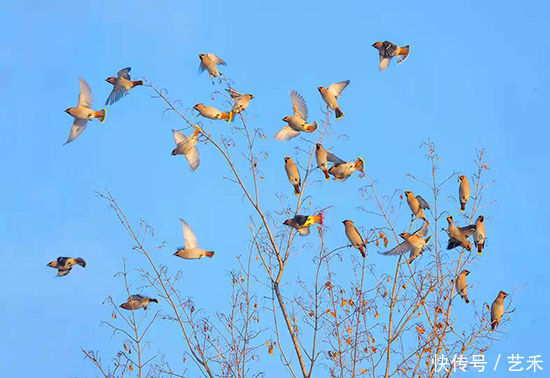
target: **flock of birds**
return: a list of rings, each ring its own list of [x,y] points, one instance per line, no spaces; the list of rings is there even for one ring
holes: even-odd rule
[[[382,255],[401,255],[409,253],[409,265],[422,254],[431,237],[427,237],[429,222],[424,213],[431,206],[419,195],[415,196],[411,191],[405,191],[407,202],[412,213],[412,217],[423,221],[422,226],[412,234],[404,232],[399,235],[404,241]],[[92,109],[93,98],[89,85],[80,77],[80,92],[77,106],[65,109],[74,119],[69,137],[65,144],[72,142],[84,131],[89,120],[96,118],[101,122],[105,121],[106,109],[97,111]],[[318,143],[315,152],[317,166],[324,174],[327,181],[331,176],[338,181],[345,181],[356,171],[364,172],[364,161],[359,156],[355,161],[347,162],[341,159]],[[288,124],[275,134],[275,140],[287,141],[297,136],[302,132],[309,133],[314,132],[318,126],[316,122],[307,123],[308,113],[304,98],[297,91],[290,91],[293,110],[293,114],[282,119]],[[447,217],[448,223],[447,233],[449,237],[447,249],[461,247],[471,252],[472,245],[468,239],[472,236],[479,255],[484,248],[486,234],[483,215],[479,216],[474,224],[461,227],[455,225],[451,215]],[[231,111],[223,112],[214,107],[198,103],[193,108],[203,117],[213,120],[223,120],[230,123],[235,115],[244,111],[254,97],[252,94],[243,94],[231,88],[228,91],[234,103]],[[199,154],[196,144],[202,131],[199,126],[195,126],[194,132],[188,136],[177,130],[172,130],[176,146],[171,155],[184,155],[192,170],[196,170],[200,164]],[[180,219],[182,226],[185,247],[177,250],[174,255],[184,259],[212,258],[216,252],[202,249],[192,229],[185,221]],[[128,73],[132,70],[128,67],[119,71],[116,77],[110,77],[105,80],[114,86],[105,104],[112,105],[123,97],[134,87],[143,85],[143,81],[133,81]],[[394,56],[400,64],[409,56],[410,46],[402,47],[387,41],[372,44],[379,52],[379,69],[384,71]],[[328,88],[317,87],[328,109],[334,111],[337,120],[344,115],[339,106],[338,98],[351,81],[348,80],[331,84]],[[317,223],[323,224],[323,213],[311,215],[298,215],[284,221],[284,225],[294,229],[302,236],[310,234],[310,227]],[[222,75],[217,66],[227,64],[213,53],[200,54],[200,71],[207,71],[212,81]],[[344,220],[345,233],[352,247],[359,250],[364,259],[366,256],[366,242],[351,220]],[[58,270],[58,276],[66,276],[74,265],[87,266],[83,258],[59,257],[47,265]],[[285,159],[285,169],[288,179],[298,196],[301,192],[301,181],[299,171],[292,159],[288,155]],[[493,330],[498,325],[504,313],[504,299],[508,294],[501,290],[491,306],[491,326]],[[120,307],[127,310],[146,309],[150,302],[159,303],[156,299],[136,294],[130,296]],[[461,207],[463,212],[470,197],[471,190],[466,176],[459,176],[459,196]],[[468,303],[466,276],[471,272],[464,268],[455,280],[455,287],[458,294]]]

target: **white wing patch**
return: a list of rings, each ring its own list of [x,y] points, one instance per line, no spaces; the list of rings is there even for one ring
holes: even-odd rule
[[[349,85],[350,81],[351,80],[348,80],[344,81],[331,84],[328,89],[328,91],[332,93],[335,97],[339,97],[342,91]]]
[[[275,134],[275,139],[281,141],[287,141],[299,135],[301,133],[300,132],[294,129],[289,126],[284,126],[280,131]]]

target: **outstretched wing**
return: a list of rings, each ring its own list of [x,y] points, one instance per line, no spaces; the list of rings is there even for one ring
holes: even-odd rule
[[[349,85],[350,81],[351,80],[348,80],[344,81],[331,84],[328,88],[328,91],[332,93],[335,97],[339,97],[342,91]]]
[[[300,117],[302,120],[307,121],[308,113],[306,103],[303,97],[297,92],[291,89],[290,94],[291,98],[293,107],[294,115]]]
[[[87,125],[87,120],[76,118],[75,117],[73,124],[71,128],[70,136],[64,144],[67,144],[71,142],[80,136],[80,135],[85,129]]]
[[[180,221],[182,225],[183,235],[185,243],[185,249],[198,248],[199,246],[197,239],[191,228],[184,220],[180,219]]]
[[[474,234],[474,233],[476,230],[476,225],[470,225],[463,227],[459,227],[459,232],[467,238]]]
[[[423,238],[427,235],[428,231],[428,226],[427,222],[423,222],[423,224],[420,229],[417,230],[414,234]]]
[[[79,77],[80,85],[80,91],[78,101],[78,106],[82,106],[85,107],[90,108],[92,107],[93,99],[92,93],[90,87],[87,82],[83,79]]]
[[[194,145],[185,155],[189,163],[190,167],[193,171],[197,169],[200,163],[199,151],[198,150]]]
[[[174,130],[172,130],[175,142],[178,145],[186,140],[186,136],[181,132],[173,129]]]
[[[119,84],[115,84],[105,104],[107,105],[111,105],[118,101],[128,93],[128,92],[123,86]]]
[[[280,131],[275,134],[275,139],[281,141],[287,141],[299,135],[301,133],[300,132],[294,129],[289,126],[284,126]]]
[[[422,209],[428,209],[429,211],[430,207],[429,204],[419,195],[417,195],[416,198],[419,204]]]
[[[393,249],[386,252],[382,252],[379,254],[388,255],[401,255],[411,251],[411,246],[408,242],[404,241]]]
[[[334,154],[328,151],[327,152],[327,160],[336,164],[340,164],[345,163],[345,161],[341,159]]]
[[[206,56],[212,60],[216,65],[226,65],[226,64],[223,60],[212,53],[207,53]]]
[[[118,70],[117,76],[125,79],[130,80],[130,76],[129,73],[131,69],[130,67],[125,67],[127,68],[124,68],[119,71]]]

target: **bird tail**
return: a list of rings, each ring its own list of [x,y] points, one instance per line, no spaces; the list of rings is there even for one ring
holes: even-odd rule
[[[408,44],[407,46],[401,47],[399,49],[398,54],[396,58],[398,63],[401,63],[406,60],[409,54],[410,50],[410,46]]]
[[[323,170],[323,171],[325,175],[326,180],[330,180],[330,178],[329,173],[327,169]]]
[[[106,114],[106,109],[102,109],[104,110],[96,111],[95,110],[94,117],[97,118],[102,124],[105,120]]]
[[[462,212],[466,211],[465,210],[466,203],[465,202],[461,202],[461,207],[460,211]]]
[[[132,83],[134,88],[135,85],[136,86],[143,85],[143,81],[141,80],[137,81],[133,81]]]
[[[429,237],[425,239],[425,243],[428,244],[432,237],[431,234]]]
[[[210,258],[212,258],[215,254],[215,252],[213,251],[207,251],[205,252],[205,256],[206,256]]]
[[[363,245],[362,245],[358,247],[360,248],[359,249],[363,258],[366,258],[366,253]]]
[[[310,124],[304,126],[304,130],[307,132],[312,132],[316,130],[318,126],[318,125],[316,121],[315,121]]]
[[[310,218],[307,223],[310,225],[317,223],[321,223],[320,224],[322,227],[324,223],[324,220],[322,212],[318,213],[320,214],[310,216]]]
[[[339,107],[336,107],[335,110],[336,119],[342,118],[344,115],[342,111],[341,111]]]
[[[363,171],[364,169],[364,160],[360,157],[358,157],[355,163],[355,168]]]
[[[153,298],[152,298],[149,300],[150,302],[159,303],[157,299]]]
[[[220,119],[225,120],[229,123],[232,121],[233,117],[233,111],[229,111],[221,114]]]
[[[477,245],[478,249],[477,254],[480,255],[482,254],[483,246],[484,248],[484,243],[478,243]]]
[[[300,186],[301,185],[297,184],[292,185],[294,186],[295,194],[298,195],[300,194]]]
[[[82,267],[86,267],[86,263],[85,260],[79,257],[75,259],[76,263],[82,266]]]
[[[469,304],[470,302],[466,294],[464,297],[464,299],[466,304]]]

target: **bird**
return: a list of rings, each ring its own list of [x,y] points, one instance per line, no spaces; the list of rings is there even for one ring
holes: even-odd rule
[[[196,237],[191,228],[184,220],[180,219],[182,225],[183,235],[185,243],[185,247],[179,249],[173,254],[179,257],[185,259],[198,259],[206,257],[212,258],[216,252],[212,251],[207,251],[200,248]]]
[[[213,78],[218,77],[222,75],[219,71],[217,65],[227,65],[223,60],[212,53],[208,53],[204,54],[202,52],[199,56],[200,60],[199,69],[199,73],[205,70],[207,70],[212,81],[214,84]]]
[[[292,218],[285,220],[283,224],[295,229],[303,236],[308,235],[310,231],[309,227],[315,223],[319,223],[323,226],[323,217],[322,213],[310,216],[304,215],[297,215]]]
[[[289,182],[293,185],[295,192],[296,196],[300,194],[300,187],[301,183],[300,176],[298,169],[295,164],[291,158],[287,156],[287,157],[284,158],[285,162],[285,169]]]
[[[406,60],[408,56],[410,51],[410,47],[409,45],[401,47],[393,43],[388,41],[382,42],[375,42],[372,46],[379,50],[379,55],[380,61],[379,68],[382,72],[387,68],[392,58],[396,57],[398,64]]]
[[[128,93],[129,90],[136,86],[143,85],[143,80],[136,81],[132,81],[129,74],[131,67],[127,67],[122,69],[117,73],[117,77],[109,77],[105,80],[109,83],[113,85],[113,89],[107,99],[105,105],[111,105],[119,100]]]
[[[77,107],[71,107],[66,109],[65,112],[74,117],[74,120],[69,137],[65,143],[67,144],[78,138],[85,129],[89,120],[96,118],[102,123],[105,121],[106,111],[105,109],[97,111],[91,109],[93,101],[93,98],[91,90],[87,82],[83,79],[79,77],[80,85],[80,90]]]
[[[231,123],[233,116],[233,112],[231,111],[227,112],[223,112],[214,107],[209,106],[205,106],[205,105],[201,103],[197,103],[193,108],[198,111],[200,115],[206,118],[214,120],[224,120]]]
[[[469,300],[467,294],[467,289],[466,276],[470,274],[470,271],[466,269],[463,269],[455,281],[455,287],[458,294],[464,299],[466,304],[469,304]]]
[[[235,102],[235,103],[232,109],[232,112],[236,114],[240,113],[246,109],[248,107],[250,100],[254,98],[254,96],[253,95],[248,93],[243,95],[243,94],[231,88],[230,89],[226,89],[229,93],[231,97]]]
[[[496,298],[492,304],[491,309],[491,333],[499,324],[501,319],[504,314],[504,298],[509,295],[505,291],[500,291]]]
[[[359,156],[355,162],[346,162],[339,159],[340,161],[335,163],[328,171],[329,174],[333,175],[334,180],[342,182],[348,179],[351,174],[358,170],[364,173],[364,160]]]
[[[318,168],[325,174],[326,181],[330,179],[328,168],[328,161],[335,163],[344,163],[344,161],[339,158],[329,151],[324,149],[321,143],[317,143],[316,148],[315,155]]]
[[[461,206],[460,212],[461,211],[462,213],[465,209],[466,204],[469,200],[471,191],[469,183],[467,177],[463,175],[460,175],[458,179],[459,183],[459,198]]]
[[[470,225],[463,227],[458,227],[454,225],[452,215],[447,216],[448,226],[447,232],[449,239],[447,249],[449,250],[459,246],[464,247],[467,251],[471,251],[471,243],[467,240],[470,236],[474,234],[476,227],[475,225]]]
[[[348,239],[353,247],[359,249],[363,258],[367,257],[366,256],[366,244],[361,235],[354,225],[353,221],[349,220],[345,220],[341,222],[345,225],[345,233]]]
[[[171,153],[173,155],[184,155],[189,163],[190,167],[193,171],[197,169],[200,163],[199,152],[196,146],[198,140],[199,134],[199,129],[195,129],[193,133],[187,138],[182,132],[176,130],[172,130],[175,142],[177,146]]]
[[[317,129],[317,122],[315,121],[310,124],[307,123],[308,111],[304,98],[297,92],[291,89],[290,94],[293,106],[293,116],[284,116],[283,121],[288,123],[288,125],[283,127],[280,131],[275,134],[275,139],[281,141],[287,141],[297,136],[301,131],[310,133]]]
[[[419,229],[412,234],[405,232],[403,232],[399,235],[404,241],[391,250],[380,253],[386,255],[401,255],[410,252],[409,257],[408,263],[410,264],[417,258],[422,254],[425,247],[430,241],[431,237],[426,238],[428,231],[428,225],[425,221],[420,229]]]
[[[430,223],[426,218],[423,210],[425,209],[429,210],[430,208],[429,204],[419,195],[415,196],[411,191],[408,190],[403,193],[405,193],[408,205],[411,211],[413,216],[417,219],[421,219],[425,221],[429,225]]]
[[[142,308],[147,311],[147,307],[151,302],[159,304],[157,303],[159,303],[157,299],[152,298],[144,296],[137,294],[133,294],[135,295],[130,295],[125,303],[121,304],[122,305],[118,306],[126,310],[136,310]]]
[[[480,256],[481,255],[484,247],[485,242],[486,234],[484,223],[484,216],[480,215],[475,222],[476,230],[473,235],[474,242],[477,248],[477,252]]]
[[[343,112],[341,111],[337,102],[338,98],[342,92],[349,84],[350,80],[339,82],[331,84],[328,88],[323,87],[319,85],[318,89],[324,101],[330,109],[335,110],[336,120],[344,116]]]
[[[73,266],[77,264],[83,266],[81,267],[86,267],[86,263],[85,260],[79,257],[78,258],[68,257],[58,257],[56,261],[53,261],[47,264],[47,266],[58,269],[58,277],[66,276],[71,270]]]

